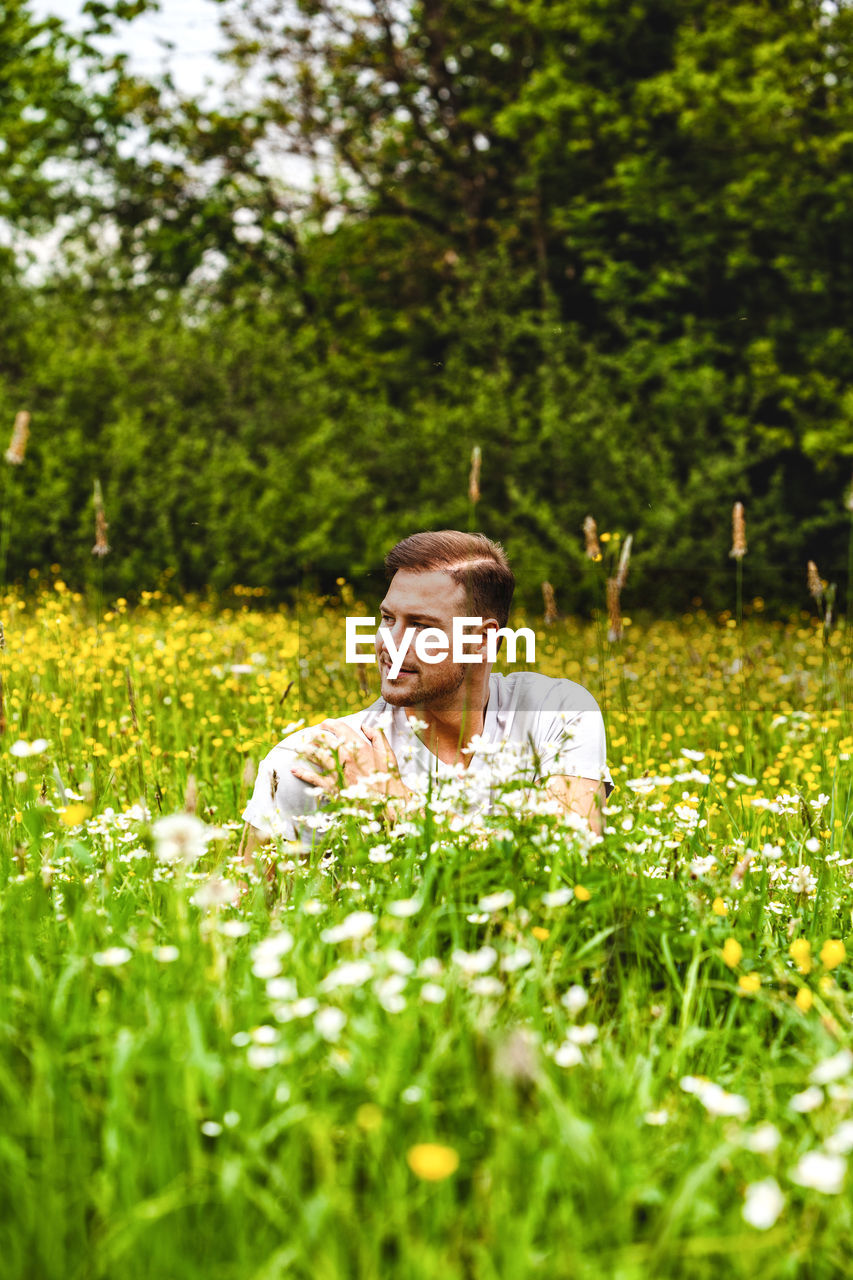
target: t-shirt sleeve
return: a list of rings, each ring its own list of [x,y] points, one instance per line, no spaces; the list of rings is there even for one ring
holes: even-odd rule
[[[602,714],[593,697],[584,689],[570,680],[559,680],[541,708],[534,743],[540,764],[539,773],[542,778],[557,776],[580,777],[604,782],[607,795],[613,790],[613,784],[606,760],[606,734]]]
[[[311,730],[301,730],[283,739],[260,763],[252,795],[242,815],[243,819],[266,837],[273,836],[292,841],[299,837],[294,819],[316,808],[316,802],[309,802],[307,798],[309,788],[290,774],[290,767],[299,757],[300,749],[311,735]]]

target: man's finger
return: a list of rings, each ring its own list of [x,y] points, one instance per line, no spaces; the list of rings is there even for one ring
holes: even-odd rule
[[[290,772],[295,776],[308,784],[319,788],[326,792],[330,793],[337,790],[337,780],[327,775],[320,775],[306,765],[297,764],[292,766]]]
[[[335,735],[339,740],[348,741],[360,741],[360,735],[350,726],[340,721],[328,720],[322,723],[321,728]]]
[[[373,746],[387,756],[391,750],[382,730],[372,726],[362,726],[362,732],[369,740]]]
[[[392,772],[399,770],[398,763],[394,752],[383,731],[377,727],[365,726],[362,730],[369,738],[375,750],[383,752],[386,769]]]

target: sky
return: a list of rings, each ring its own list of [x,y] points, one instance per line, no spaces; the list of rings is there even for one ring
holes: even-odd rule
[[[216,59],[216,52],[223,44],[218,25],[218,6],[210,0],[161,0],[161,12],[146,14],[125,26],[123,33],[115,42],[100,41],[105,49],[116,47],[130,53],[132,69],[144,76],[155,76],[170,64],[178,87],[187,94],[197,94],[204,89],[206,81],[211,80],[216,84],[223,84],[229,73]],[[85,0],[31,0],[31,10],[36,17],[56,15],[72,30],[81,30],[87,21],[80,15]],[[168,54],[163,46],[163,40],[175,45],[174,51]]]

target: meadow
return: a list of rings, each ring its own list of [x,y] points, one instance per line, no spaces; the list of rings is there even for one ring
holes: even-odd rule
[[[58,576],[0,600],[5,632],[0,779],[0,1099],[0,1257],[3,1277],[39,1280],[339,1280],[343,1277],[456,1278],[835,1277],[846,1273],[853,1242],[848,1157],[853,1148],[850,933],[853,916],[853,749],[851,635],[804,613],[784,623],[763,618],[760,600],[744,606],[742,621],[697,611],[671,621],[637,620],[612,644],[599,622],[531,620],[539,636],[537,669],[584,682],[604,711],[615,787],[601,840],[512,786],[488,824],[475,822],[439,792],[420,813],[386,831],[376,814],[345,804],[332,843],[308,856],[282,844],[274,875],[239,864],[241,817],[260,759],[293,723],[351,711],[372,698],[342,659],[343,614],[353,606],[350,591],[288,613],[246,594],[178,601],[158,592],[104,606],[68,590]]]

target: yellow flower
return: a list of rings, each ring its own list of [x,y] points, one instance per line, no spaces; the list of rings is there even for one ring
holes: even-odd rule
[[[459,1165],[459,1156],[453,1148],[433,1143],[423,1143],[412,1146],[407,1153],[407,1161],[411,1170],[417,1177],[429,1181],[441,1181],[454,1173]]]
[[[846,958],[846,950],[844,942],[838,939],[829,939],[823,944],[820,954],[820,959],[825,968],[830,969],[834,968],[841,964]]]
[[[805,975],[811,971],[812,964],[811,955],[811,945],[808,939],[802,938],[796,938],[790,945],[789,952],[796,964],[799,972]]]
[[[716,915],[722,917],[726,915],[728,910],[726,903],[721,897],[716,897],[712,904],[712,912]]]
[[[812,991],[806,987],[802,987],[796,995],[795,1002],[800,1011],[804,1013],[808,1012],[812,1006],[814,997]]]
[[[586,902],[590,900],[592,893],[582,885],[578,884],[574,889],[575,899],[581,902]]]
[[[550,931],[542,926],[536,926],[531,929],[532,934],[537,940],[542,941],[546,940],[550,935]]]
[[[89,816],[90,810],[87,805],[80,803],[76,803],[67,806],[60,815],[61,822],[67,827],[71,828],[81,825]]]
[[[830,974],[825,974],[820,977],[819,986],[822,993],[827,994],[831,992],[835,986],[835,982]]]
[[[722,949],[721,954],[725,964],[732,969],[740,963],[743,953],[742,945],[733,937],[728,937],[725,942]]]
[[[739,989],[746,994],[753,994],[758,991],[761,985],[761,981],[760,976],[756,973],[750,973],[739,976]]]
[[[357,1108],[356,1115],[356,1122],[359,1127],[366,1132],[375,1132],[381,1127],[383,1119],[383,1114],[381,1108],[377,1105],[373,1103],[364,1103]]]

